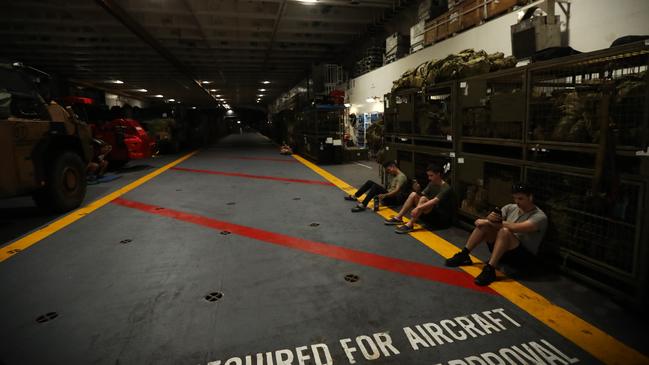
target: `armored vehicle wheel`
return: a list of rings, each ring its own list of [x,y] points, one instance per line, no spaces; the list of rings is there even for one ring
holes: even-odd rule
[[[85,196],[86,189],[85,172],[85,167],[81,157],[72,152],[63,152],[55,158],[47,174],[46,186],[41,190],[35,193],[33,197],[35,202],[42,207],[57,212],[65,212],[79,207]]]

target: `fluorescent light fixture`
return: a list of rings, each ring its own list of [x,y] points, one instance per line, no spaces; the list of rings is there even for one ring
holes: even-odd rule
[[[143,88],[141,89],[137,89],[136,91],[140,92],[144,92],[144,93],[148,92],[148,90]]]
[[[258,94],[257,96],[261,98],[262,97],[264,97],[264,94]]]
[[[220,89],[211,89],[208,91],[212,92],[216,92]]]
[[[264,80],[266,81],[262,81],[262,84],[270,84],[270,81]]]
[[[221,98],[222,95],[218,94],[216,94],[215,97],[217,98]]]
[[[259,88],[261,89],[257,89],[262,92],[266,91],[266,89],[264,88]]]
[[[156,94],[158,95],[154,95],[154,97],[158,98],[162,98],[165,97],[161,94]]]
[[[298,1],[305,5],[315,5],[317,2],[317,0],[300,0]]]
[[[347,108],[351,107],[351,104],[349,103],[344,103],[344,106]]]
[[[210,81],[201,81],[201,84],[209,84],[212,82]]]
[[[176,100],[172,98],[167,100],[169,102],[175,102]]]
[[[111,82],[109,83],[118,84],[124,84],[124,82],[120,80],[112,80],[108,82]]]

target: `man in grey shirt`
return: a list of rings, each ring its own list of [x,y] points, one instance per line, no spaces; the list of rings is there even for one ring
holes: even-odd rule
[[[544,212],[534,204],[532,190],[527,184],[518,183],[513,186],[512,193],[514,204],[508,204],[498,211],[493,211],[484,219],[476,219],[475,228],[469,237],[465,246],[461,252],[446,260],[446,266],[455,267],[463,265],[471,265],[470,252],[482,242],[487,242],[491,253],[490,259],[483,269],[480,275],[475,279],[475,283],[481,286],[488,285],[496,279],[495,268],[501,260],[517,261],[530,254],[536,254],[547,227],[547,218]]]
[[[436,228],[446,228],[452,224],[453,214],[455,209],[452,188],[443,178],[444,171],[441,166],[433,163],[427,166],[426,171],[429,183],[423,191],[419,192],[415,191],[410,194],[399,213],[395,216],[385,220],[383,224],[390,225],[398,225],[395,230],[396,233],[402,234],[411,233],[414,229],[414,225],[418,219],[425,215],[430,216],[429,220]],[[412,219],[406,224],[402,219],[409,211]]]

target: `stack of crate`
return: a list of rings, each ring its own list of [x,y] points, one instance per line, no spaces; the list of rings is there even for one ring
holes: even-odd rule
[[[447,11],[449,3],[453,4],[454,0],[423,0],[420,4],[418,10],[418,21],[424,21],[424,35],[423,46],[425,47],[433,44],[435,40],[432,32],[430,31],[435,23],[436,18]]]
[[[386,38],[386,43],[385,54],[383,62],[384,65],[395,61],[403,57],[408,54],[408,43],[409,45],[408,37],[403,35],[399,33],[394,33]]]
[[[510,10],[515,7],[527,3],[527,0],[448,0],[448,11],[433,18],[427,20],[424,26],[424,45],[428,45],[445,39],[459,32],[473,27]]]
[[[421,20],[414,25],[410,28],[410,53],[413,53],[423,48],[424,46],[424,37],[425,21]]]
[[[366,49],[365,54],[360,60],[356,62],[356,66],[355,75],[358,76],[366,73],[374,69],[382,66],[383,62],[383,55],[384,51],[383,47],[372,46]]]

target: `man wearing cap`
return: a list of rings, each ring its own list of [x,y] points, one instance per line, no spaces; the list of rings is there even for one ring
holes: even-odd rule
[[[407,178],[399,169],[395,161],[389,161],[382,164],[388,176],[388,182],[385,188],[374,181],[368,180],[358,189],[354,195],[344,196],[345,200],[355,201],[364,194],[366,194],[365,199],[350,211],[354,212],[360,212],[365,210],[369,202],[376,196],[386,205],[398,205],[402,203],[405,198],[405,193]]]
[[[496,279],[495,269],[500,261],[520,262],[530,255],[536,254],[547,227],[547,217],[543,211],[534,204],[532,190],[527,184],[517,183],[512,187],[513,204],[508,204],[503,207],[488,214],[486,218],[476,220],[474,229],[461,252],[446,260],[446,266],[455,267],[463,265],[471,265],[470,252],[482,242],[486,242],[491,252],[488,263],[484,266],[480,275],[476,277],[475,283],[481,286],[488,285]]]

